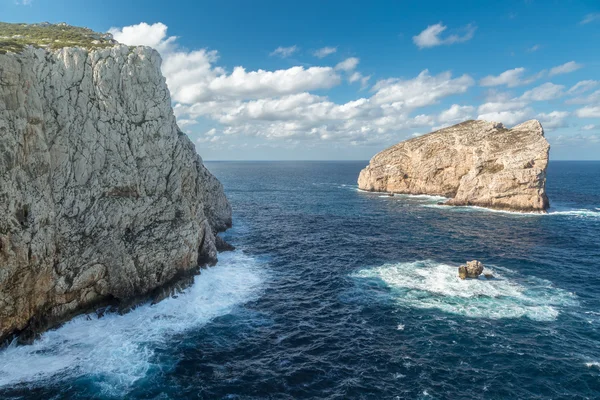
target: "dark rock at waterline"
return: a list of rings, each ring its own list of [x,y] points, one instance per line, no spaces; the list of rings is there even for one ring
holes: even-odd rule
[[[220,252],[234,251],[236,247],[232,245],[227,242],[219,236],[215,236],[215,243],[217,251]]]

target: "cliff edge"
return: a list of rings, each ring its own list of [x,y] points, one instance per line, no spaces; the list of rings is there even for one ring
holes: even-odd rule
[[[531,120],[509,129],[499,123],[476,120],[471,120],[399,143],[375,155],[366,168],[361,171],[358,180],[359,188],[363,190],[409,194],[421,194],[445,196],[451,198],[444,204],[479,206],[497,209],[524,212],[544,212],[550,205],[545,191],[546,173],[550,147],[544,136],[543,128],[538,120]]]
[[[28,37],[18,34],[0,40],[0,342],[18,333],[34,334],[57,324],[72,316],[105,304],[127,305],[149,296],[161,297],[160,290],[190,280],[200,266],[215,264],[220,239],[215,235],[231,226],[231,209],[220,182],[207,171],[190,140],[178,129],[171,105],[170,95],[160,68],[161,58],[152,48],[118,45],[111,37],[64,25],[39,24],[34,26],[37,43],[28,43]],[[27,29],[26,25],[3,24],[0,28],[10,28]],[[52,40],[52,33],[45,27],[62,33],[61,39]]]

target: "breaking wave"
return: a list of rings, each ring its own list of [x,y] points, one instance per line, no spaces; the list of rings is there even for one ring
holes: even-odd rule
[[[464,280],[458,279],[456,267],[428,260],[422,261],[388,264],[379,267],[361,270],[353,276],[357,278],[380,279],[391,289],[393,298],[403,306],[425,309],[438,309],[446,312],[474,318],[485,318],[494,319],[526,317],[538,321],[551,321],[556,319],[563,307],[577,305],[578,302],[574,294],[555,287],[549,281],[533,277],[522,277],[512,271],[502,268],[485,269],[494,275],[493,279],[484,278]]]
[[[154,305],[141,305],[125,315],[107,314],[100,319],[94,314],[79,316],[57,329],[45,333],[31,345],[19,346],[14,343],[0,352],[0,387],[45,380],[49,378],[56,379],[81,376],[95,376],[108,383],[105,388],[121,393],[138,380],[161,367],[155,356],[155,349],[163,344],[167,344],[173,335],[204,325],[215,318],[229,313],[237,306],[258,296],[263,282],[263,273],[259,268],[256,260],[238,251],[220,254],[218,266],[202,271],[201,275],[196,277],[194,284],[179,296],[166,299]]]
[[[549,209],[547,213],[527,212],[519,212],[515,211],[499,210],[476,206],[458,206],[434,204],[424,204],[423,207],[436,208],[456,212],[483,212],[507,214],[526,217],[531,216],[539,217],[556,216],[566,216],[583,217],[600,218],[600,211],[589,209],[577,209],[565,207],[553,207]]]

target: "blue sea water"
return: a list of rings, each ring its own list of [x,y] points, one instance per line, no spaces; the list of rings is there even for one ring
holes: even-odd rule
[[[142,305],[127,315],[82,316],[44,335],[31,346],[12,346],[0,352],[0,398],[13,399],[392,399],[600,399],[600,162],[550,162],[548,173],[548,192],[552,207],[548,215],[518,214],[473,208],[437,206],[439,198],[424,196],[389,196],[358,191],[355,178],[367,162],[210,162],[206,165],[222,182],[234,209],[234,227],[224,237],[239,248],[234,252],[221,254],[218,266],[204,271],[186,293],[154,305]],[[455,266],[470,259],[480,259],[495,278],[459,281]]]

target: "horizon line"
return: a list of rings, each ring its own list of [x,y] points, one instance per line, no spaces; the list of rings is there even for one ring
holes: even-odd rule
[[[206,159],[202,158],[203,162],[360,162],[369,162],[371,159]],[[555,160],[549,160],[549,162],[600,162],[600,159],[584,159],[580,160],[576,159],[559,159]]]

